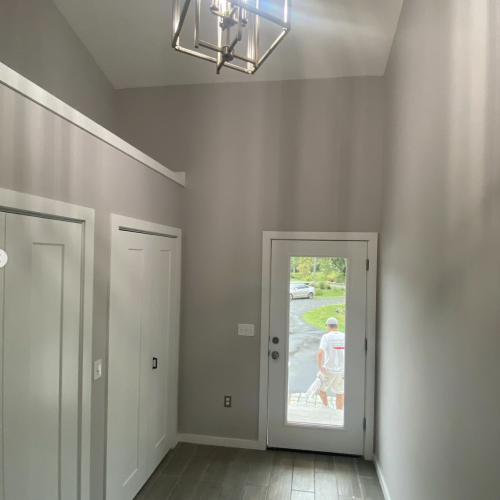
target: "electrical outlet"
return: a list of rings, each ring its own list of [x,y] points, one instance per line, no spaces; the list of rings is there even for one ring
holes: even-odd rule
[[[224,407],[230,408],[232,403],[232,397],[230,396],[224,396]]]
[[[254,336],[254,325],[252,324],[239,324],[238,327],[238,335],[241,336]]]

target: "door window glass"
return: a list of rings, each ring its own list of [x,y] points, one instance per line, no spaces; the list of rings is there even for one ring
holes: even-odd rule
[[[345,354],[348,335],[346,328],[346,289],[347,257],[307,257],[295,256],[290,258],[290,290],[288,354],[288,399],[286,423],[290,425],[343,427],[344,423]]]

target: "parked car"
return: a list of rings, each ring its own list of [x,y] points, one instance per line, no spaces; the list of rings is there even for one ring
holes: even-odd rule
[[[304,284],[296,284],[290,283],[290,301],[299,298],[307,298],[312,299],[315,294],[315,288]]]

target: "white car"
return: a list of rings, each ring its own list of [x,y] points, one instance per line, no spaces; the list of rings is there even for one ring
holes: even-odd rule
[[[315,294],[315,288],[304,284],[290,284],[290,301],[299,298],[307,298],[312,299]]]

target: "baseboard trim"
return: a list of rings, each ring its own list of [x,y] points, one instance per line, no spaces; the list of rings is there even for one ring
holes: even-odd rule
[[[177,436],[177,441],[196,444],[220,446],[234,448],[253,449],[257,450],[264,449],[259,441],[255,440],[248,440],[231,438],[190,434],[179,433]]]
[[[391,500],[391,497],[389,493],[386,481],[382,472],[376,455],[375,455],[373,460],[374,464],[379,480],[385,499],[386,500]]]

